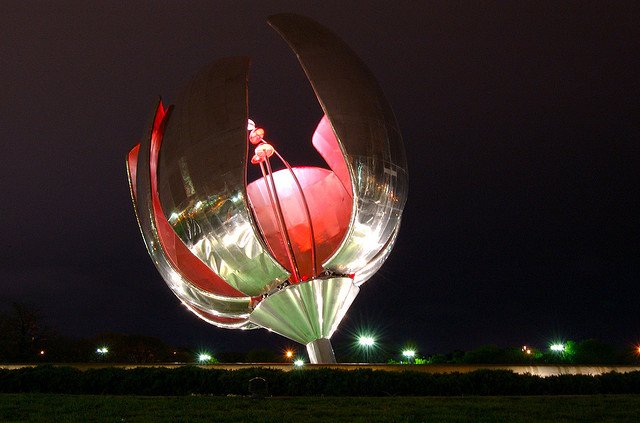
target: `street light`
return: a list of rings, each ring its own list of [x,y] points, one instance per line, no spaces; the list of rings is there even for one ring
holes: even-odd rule
[[[416,353],[416,351],[411,349],[407,349],[402,352],[402,355],[408,359],[409,360],[413,359],[415,357]]]
[[[208,363],[210,360],[211,362],[212,357],[210,354],[206,353],[200,353],[198,356],[198,362],[203,363]]]
[[[301,367],[305,365],[304,360],[300,359],[296,359],[293,363],[295,367]]]
[[[550,350],[556,352],[564,352],[565,350],[565,345],[561,343],[550,344]]]
[[[366,361],[371,361],[371,356],[376,349],[377,349],[376,340],[371,334],[362,334],[357,337],[356,342],[357,340],[357,345],[360,349],[361,357]]]
[[[102,356],[106,355],[109,351],[108,348],[103,346],[96,349],[96,353],[102,355]]]
[[[366,348],[371,347],[375,345],[375,339],[372,337],[367,335],[363,335],[358,337],[358,344],[361,346]]]

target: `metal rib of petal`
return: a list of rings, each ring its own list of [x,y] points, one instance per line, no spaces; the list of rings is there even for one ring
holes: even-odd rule
[[[336,277],[324,279],[315,279],[298,284],[288,286],[263,300],[258,304],[250,317],[250,321],[262,327],[305,345],[317,339],[331,337],[359,292],[359,288],[355,286],[351,278],[345,277]]]
[[[407,195],[407,169],[404,148],[395,117],[377,82],[365,65],[341,39],[311,19],[293,14],[279,14],[271,17],[268,22],[285,40],[296,54],[332,127],[348,168],[354,197],[350,228],[343,241],[334,254],[323,263],[324,268],[342,274],[353,274],[364,268],[384,247],[398,227]]]
[[[143,239],[154,264],[169,287],[180,300],[218,316],[243,320],[247,319],[251,304],[251,297],[232,297],[220,295],[198,288],[173,265],[167,255],[158,232],[156,213],[154,209],[154,198],[152,186],[151,150],[153,145],[161,136],[162,126],[165,116],[165,111],[160,103],[140,145],[135,147],[129,154],[127,164],[130,188],[136,214]],[[132,178],[135,174],[135,184]]]
[[[178,99],[171,117],[167,124],[158,167],[158,191],[163,209],[172,227],[191,252],[231,286],[247,295],[254,296],[268,291],[289,277],[289,273],[270,255],[247,206],[246,183],[247,149],[247,79],[249,62],[248,58],[231,58],[218,61],[206,67],[195,76]]]

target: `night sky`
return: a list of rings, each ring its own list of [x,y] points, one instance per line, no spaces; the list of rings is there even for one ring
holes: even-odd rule
[[[124,158],[139,140],[158,95],[171,104],[187,81],[203,66],[221,57],[252,56],[249,92],[250,117],[266,128],[268,137],[293,164],[305,164],[312,149],[309,139],[322,112],[292,50],[265,22],[272,13],[292,12],[310,16],[343,38],[373,71],[395,112],[408,152],[410,191],[396,248],[379,273],[366,283],[333,340],[339,350],[360,327],[376,328],[390,347],[412,340],[422,354],[474,348],[487,344],[544,346],[551,338],[580,339],[596,338],[623,346],[640,340],[640,84],[640,9],[635,2],[554,2],[272,1],[130,2],[4,1],[0,7],[0,308],[16,301],[38,306],[47,324],[70,336],[90,336],[107,331],[153,335],[172,343],[212,347],[213,351],[274,348],[293,343],[263,330],[243,332],[214,328],[189,313],[170,292],[149,259],[138,229],[129,194]]]

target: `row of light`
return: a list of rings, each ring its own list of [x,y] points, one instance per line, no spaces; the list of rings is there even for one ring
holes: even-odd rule
[[[375,347],[376,341],[374,337],[368,335],[358,336],[358,345],[366,349]],[[286,350],[284,355],[288,359],[293,360],[293,364],[298,367],[304,365],[304,360],[300,358],[294,358],[295,354],[293,350]],[[550,350],[557,353],[563,353],[567,350],[565,344],[561,343],[554,343],[549,346]],[[201,363],[207,363],[211,361],[213,357],[208,353],[204,352],[198,354],[197,360]],[[415,358],[417,353],[414,349],[406,349],[401,352],[402,356],[410,360]],[[109,349],[105,346],[96,348],[96,353],[102,356],[104,356],[109,353]],[[523,352],[528,355],[532,355],[532,349],[526,345],[521,348]],[[637,353],[640,354],[640,346],[636,346]],[[45,350],[40,351],[40,355],[45,355]]]

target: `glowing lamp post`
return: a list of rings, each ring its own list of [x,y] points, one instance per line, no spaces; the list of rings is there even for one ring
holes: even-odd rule
[[[565,351],[565,345],[560,343],[556,343],[549,346],[550,350],[557,353],[560,353]]]
[[[150,256],[167,285],[190,311],[217,327],[240,329],[266,328],[306,346],[312,363],[336,362],[329,340],[363,285],[383,265],[395,242],[407,193],[407,173],[405,153],[396,120],[375,79],[353,52],[336,36],[311,19],[285,13],[271,17],[268,22],[285,39],[298,58],[324,111],[311,141],[326,163],[326,168],[291,166],[258,126],[248,119],[248,58],[226,58],[207,66],[192,80],[173,107],[165,108],[160,102],[139,145],[133,148],[127,158],[130,187],[139,225]],[[259,169],[262,177],[248,184],[247,171],[250,163]]]
[[[365,360],[370,361],[372,353],[376,350],[376,339],[372,336],[368,334],[364,334],[357,337],[357,344],[360,348],[361,352],[361,355]]]
[[[375,340],[373,337],[369,336],[361,336],[358,338],[358,342],[361,347],[370,348],[368,347],[373,347],[375,344]]]
[[[198,362],[204,364],[208,363],[212,360],[212,356],[210,354],[206,353],[199,353],[198,356]]]
[[[413,360],[414,360],[416,355],[416,351],[411,349],[407,349],[402,352],[402,355],[406,358],[409,363]]]
[[[109,349],[105,346],[101,346],[96,349],[96,352],[98,360],[102,361],[107,359],[107,356],[109,352]]]

